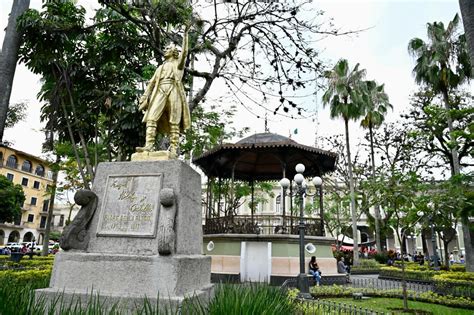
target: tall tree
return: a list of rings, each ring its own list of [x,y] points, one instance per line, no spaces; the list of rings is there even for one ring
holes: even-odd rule
[[[415,67],[413,70],[416,82],[430,87],[433,92],[442,96],[446,112],[445,113],[449,131],[450,145],[453,163],[452,171],[452,175],[456,176],[460,174],[457,139],[454,130],[452,118],[450,110],[452,108],[449,94],[472,77],[472,69],[467,51],[465,34],[458,34],[459,16],[456,14],[446,27],[442,22],[427,23],[427,35],[430,42],[426,43],[421,39],[417,38],[410,40],[408,48],[409,52],[417,58]],[[463,223],[463,233],[466,255],[466,265],[468,271],[474,271],[474,250],[469,226]]]
[[[3,140],[3,136],[7,117],[7,114],[16,66],[18,58],[18,52],[20,45],[20,35],[17,30],[17,18],[29,8],[30,0],[14,0],[7,27],[0,57],[0,82],[2,82],[0,85],[0,144]]]
[[[0,222],[11,222],[15,221],[19,217],[21,217],[21,207],[25,200],[25,196],[21,185],[14,184],[10,181],[4,176],[0,174]]]
[[[322,98],[324,105],[330,105],[330,115],[332,119],[340,117],[344,120],[345,130],[346,146],[351,205],[352,229],[354,242],[353,257],[354,266],[358,264],[359,253],[358,251],[357,214],[355,200],[353,172],[350,148],[349,127],[349,121],[358,119],[363,115],[362,96],[362,84],[366,71],[359,69],[359,63],[351,70],[347,60],[341,59],[336,64],[332,70],[325,73],[328,83],[327,89]]]
[[[350,181],[347,163],[345,139],[344,135],[336,135],[323,138],[321,145],[324,149],[337,153],[338,157],[336,168],[334,172],[329,176],[325,176],[323,180],[325,187],[325,201],[324,220],[327,230],[332,234],[336,236],[343,235],[343,237],[353,237],[351,212],[351,206]],[[353,172],[354,190],[357,196],[357,200],[365,200],[366,196],[360,186],[369,177],[367,160],[362,159],[364,155],[361,155],[359,149],[353,155],[351,151]],[[355,206],[359,206],[357,221],[359,221],[361,213],[367,213],[363,209],[365,205],[363,202]],[[341,243],[337,242],[337,248],[339,249]]]
[[[370,148],[371,154],[372,174],[372,178],[376,177],[375,168],[374,140],[373,137],[373,129],[381,125],[384,120],[386,114],[389,109],[393,108],[389,101],[388,95],[384,92],[384,85],[379,85],[374,81],[365,81],[365,92],[363,97],[365,105],[365,116],[361,122],[361,126],[369,130]],[[375,227],[376,246],[378,251],[381,251],[380,228],[380,206],[375,203],[374,209],[375,215],[374,219]]]
[[[465,34],[466,34],[466,38],[469,49],[469,53],[471,66],[472,70],[471,70],[474,74],[474,2],[471,0],[459,0],[460,7],[461,11]]]

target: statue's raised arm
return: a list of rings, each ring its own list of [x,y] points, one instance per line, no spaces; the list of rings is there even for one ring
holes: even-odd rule
[[[188,51],[188,42],[189,34],[188,36],[190,26],[188,25],[186,25],[183,36],[182,49],[182,50],[179,57],[179,61],[178,68],[179,70],[183,70],[185,65],[187,55]]]

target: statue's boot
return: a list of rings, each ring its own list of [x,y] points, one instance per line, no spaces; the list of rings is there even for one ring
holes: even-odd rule
[[[146,142],[144,147],[136,147],[136,151],[139,152],[147,152],[154,151],[154,145],[156,137],[156,123],[147,123],[146,134]]]
[[[179,125],[177,124],[170,124],[170,146],[169,150],[170,154],[170,157],[175,158],[177,158],[177,151],[179,139]]]

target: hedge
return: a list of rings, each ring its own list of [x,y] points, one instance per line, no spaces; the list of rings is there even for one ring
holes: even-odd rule
[[[405,271],[405,279],[411,281],[418,281],[431,282],[434,275],[440,274],[440,271],[426,270],[413,270],[407,268]],[[403,275],[402,270],[398,268],[394,267],[382,267],[380,271],[379,278],[391,278],[402,279]]]
[[[3,286],[15,287],[22,286],[28,286],[32,288],[43,288],[48,286],[51,275],[51,269],[46,269],[44,270],[30,270],[22,271],[6,270],[0,272],[0,285]]]
[[[363,293],[364,295],[378,297],[390,297],[401,298],[403,293],[402,289],[380,290],[369,288],[355,288],[337,285],[329,286],[312,287],[310,290],[314,298],[333,297],[352,297],[352,293]],[[430,291],[426,292],[418,292],[410,290],[407,290],[407,294],[409,299],[414,301],[418,301],[468,309],[474,309],[474,302],[472,299],[465,297],[456,297],[449,295],[443,296]]]
[[[474,299],[474,272],[467,272],[463,273],[457,272],[449,272],[433,276],[433,280],[434,288],[435,292],[466,296]]]

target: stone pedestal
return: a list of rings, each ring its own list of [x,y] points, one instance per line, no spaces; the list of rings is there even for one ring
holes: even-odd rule
[[[187,165],[177,160],[163,161],[99,163],[92,190],[97,196],[97,208],[89,220],[79,213],[78,218],[86,228],[67,237],[87,240],[77,245],[69,239],[63,242],[71,245],[69,250],[59,252],[56,256],[49,288],[37,290],[37,294],[52,298],[62,294],[64,301],[72,301],[76,297],[81,299],[81,303],[85,305],[91,296],[98,295],[110,302],[117,301],[129,308],[141,303],[145,297],[152,301],[159,299],[161,305],[181,303],[186,297],[197,297],[209,299],[212,289],[210,282],[211,258],[202,254],[201,183],[199,175]]]

